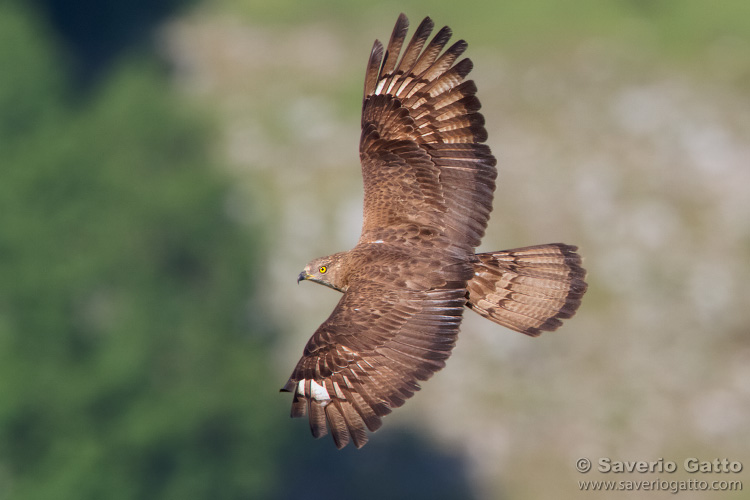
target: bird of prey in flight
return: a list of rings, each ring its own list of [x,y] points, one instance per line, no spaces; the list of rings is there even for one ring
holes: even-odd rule
[[[488,223],[497,173],[496,161],[489,148],[475,82],[465,79],[473,67],[470,59],[457,60],[468,46],[462,39],[444,49],[453,33],[446,25],[428,42],[434,24],[429,17],[423,20],[402,52],[409,24],[404,14],[400,14],[386,49],[376,39],[366,69],[359,150],[364,187],[364,217],[361,237],[353,249],[311,261],[297,278],[322,284],[344,293],[338,305],[308,341],[302,357],[282,391],[293,393],[291,417],[308,417],[313,436],[320,437],[330,431],[338,449],[352,442],[358,449],[368,442],[368,432],[379,429],[382,417],[401,405],[420,388],[418,381],[425,381],[444,366],[456,342],[464,309],[468,308],[501,325],[533,337],[557,328],[577,311],[587,287],[577,247],[560,243],[475,254]]]

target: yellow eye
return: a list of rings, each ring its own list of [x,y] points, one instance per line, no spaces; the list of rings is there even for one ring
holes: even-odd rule
[[[325,266],[321,266],[319,269],[319,271],[322,275],[323,274],[327,271],[327,267]]]

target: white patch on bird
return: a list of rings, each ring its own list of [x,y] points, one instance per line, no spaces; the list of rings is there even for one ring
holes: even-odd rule
[[[385,242],[384,241],[379,239],[379,240],[374,241],[373,243],[377,244],[381,244]]]
[[[314,380],[310,380],[310,386],[311,394],[312,398],[318,401],[330,401],[330,396],[328,392],[325,387],[319,384]],[[297,393],[305,397],[305,386],[308,379],[302,379],[298,382]]]
[[[315,380],[311,380],[311,394],[314,399],[318,401],[325,401],[331,399],[329,394],[325,387],[319,384]]]
[[[475,272],[474,274],[475,276],[479,276],[479,272]]]

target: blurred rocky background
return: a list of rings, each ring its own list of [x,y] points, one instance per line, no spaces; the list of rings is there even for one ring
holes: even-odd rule
[[[744,492],[681,491],[680,498],[750,498],[750,326],[750,4],[741,0],[710,4],[692,0],[473,2],[382,2],[213,0],[112,1],[5,0],[0,12],[0,499],[329,498],[619,498],[623,493],[580,493],[578,480],[743,480]],[[313,441],[305,422],[288,420],[290,395],[278,393],[310,336],[340,298],[335,291],[294,282],[309,259],[352,247],[359,237],[362,192],[357,149],[364,68],[374,38],[386,41],[401,10],[417,25],[425,14],[467,40],[492,147],[500,171],[493,215],[481,251],[559,241],[579,245],[591,284],[579,313],[558,331],[533,340],[466,313],[460,341],[448,363],[407,405],[390,416],[364,449],[336,451],[329,438]],[[679,465],[677,473],[603,474],[595,469],[600,456],[619,461],[670,459]],[[739,474],[687,474],[681,465],[688,458],[737,460],[747,465]],[[574,466],[581,456],[594,461],[594,471],[581,475]]]

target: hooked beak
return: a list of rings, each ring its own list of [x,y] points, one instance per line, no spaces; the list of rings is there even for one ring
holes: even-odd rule
[[[298,285],[301,281],[306,280],[310,277],[309,276],[305,271],[302,271],[299,275],[297,281]]]

